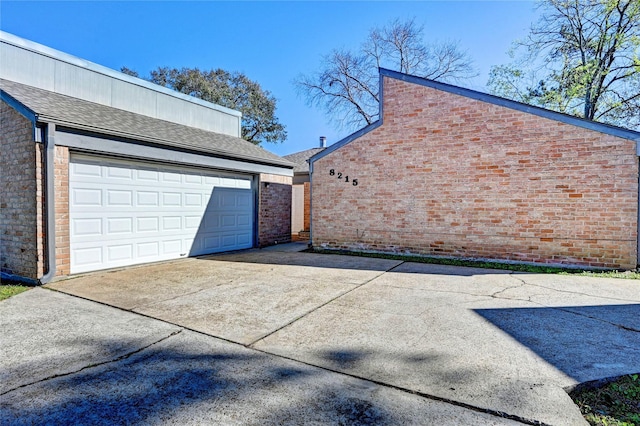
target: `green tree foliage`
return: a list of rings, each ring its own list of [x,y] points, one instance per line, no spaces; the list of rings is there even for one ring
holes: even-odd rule
[[[215,69],[204,71],[197,68],[180,68],[159,67],[150,73],[148,80],[154,83],[203,100],[242,112],[242,138],[255,144],[259,144],[263,142],[275,143],[283,141],[288,137],[284,126],[280,123],[275,115],[276,105],[276,99],[269,91],[263,90],[258,83],[248,78],[245,74],[236,72],[232,73],[221,69]],[[121,72],[137,77],[138,73],[123,66]]]
[[[447,81],[457,81],[477,75],[466,52],[459,50],[457,43],[451,42],[428,44],[424,42],[424,28],[416,24],[414,20],[402,21],[396,20],[385,26],[371,29],[365,40],[357,50],[337,49],[323,57],[321,68],[315,73],[298,77],[294,83],[310,105],[314,105],[325,110],[328,116],[340,127],[355,128],[375,122],[379,117],[379,79],[378,68],[381,67],[436,80]]]
[[[511,64],[495,66],[491,70],[488,86],[491,92],[497,95],[589,119],[618,125],[630,128],[640,128],[640,0],[540,0],[541,18],[532,27],[528,38],[516,43],[511,55],[514,60]]]

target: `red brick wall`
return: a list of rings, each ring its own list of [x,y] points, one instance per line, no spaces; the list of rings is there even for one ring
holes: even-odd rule
[[[638,162],[634,142],[422,86],[384,77],[384,124],[314,163],[313,181],[313,245],[322,247],[414,253],[455,257],[472,257],[557,264],[634,268],[637,261]],[[349,184],[330,175],[330,169],[349,177]]]
[[[39,159],[39,144],[35,144],[32,123],[3,102],[0,102],[0,147],[1,151],[0,194],[0,268],[3,272],[37,280],[42,253],[38,246],[38,233],[42,231],[38,226],[37,188],[36,169]]]
[[[292,177],[267,174],[261,174],[259,186],[258,227],[258,246],[261,247],[289,242],[291,241],[291,219],[292,197]]]
[[[54,160],[55,190],[55,203],[56,227],[55,231],[56,249],[56,276],[67,275],[70,273],[70,248],[69,207],[69,151],[67,147],[56,146]]]

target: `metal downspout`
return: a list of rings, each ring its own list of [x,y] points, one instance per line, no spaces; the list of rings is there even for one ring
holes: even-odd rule
[[[309,225],[310,223],[309,232],[309,240],[308,247],[313,247],[313,215],[312,211],[313,211],[312,207],[313,199],[312,194],[313,166],[313,162],[309,161],[309,218]]]
[[[45,230],[45,243],[46,273],[38,280],[42,284],[46,284],[55,276],[56,272],[55,241],[55,212],[54,169],[55,147],[55,124],[48,123],[44,132],[44,152],[45,174],[44,199]]]

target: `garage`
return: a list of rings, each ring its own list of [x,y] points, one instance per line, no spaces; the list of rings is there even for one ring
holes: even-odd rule
[[[69,196],[71,273],[75,273],[252,247],[254,239],[254,208],[251,176],[225,174],[205,170],[93,156],[72,154],[70,159],[69,178]]]
[[[4,193],[0,212],[0,277],[39,285],[68,275],[255,247],[259,248],[291,240],[291,189],[294,164],[242,138],[242,113],[198,99],[13,36],[1,34],[0,41],[1,56],[13,67],[3,67],[0,73],[0,116],[4,125],[0,137],[0,149],[3,161],[0,183]]]

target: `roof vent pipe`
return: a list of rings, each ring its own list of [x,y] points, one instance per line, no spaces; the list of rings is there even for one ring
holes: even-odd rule
[[[320,136],[319,141],[320,139],[320,148],[326,148],[326,137],[324,136]]]

